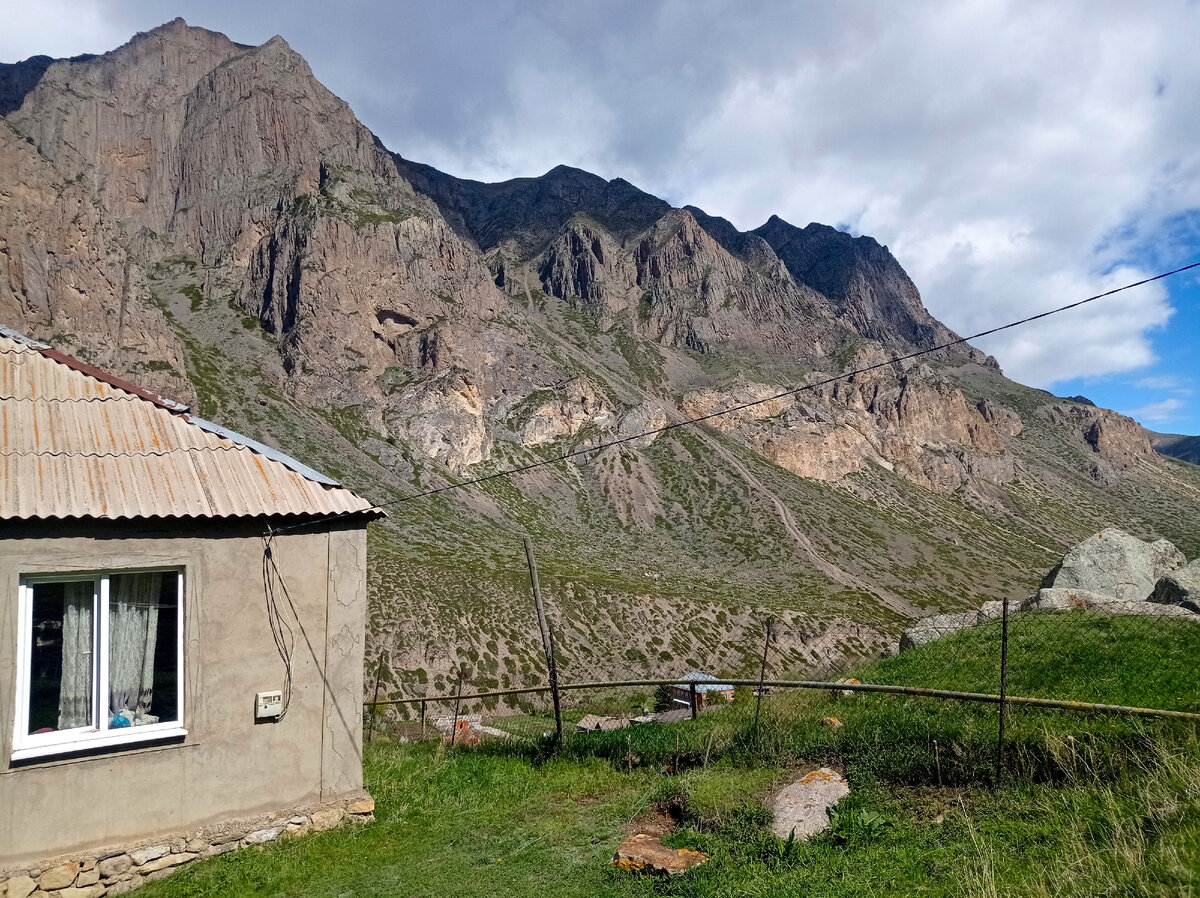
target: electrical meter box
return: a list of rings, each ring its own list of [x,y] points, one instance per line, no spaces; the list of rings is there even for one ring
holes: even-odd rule
[[[282,713],[282,691],[274,691],[260,692],[256,694],[255,711],[255,718],[258,720],[278,718]]]

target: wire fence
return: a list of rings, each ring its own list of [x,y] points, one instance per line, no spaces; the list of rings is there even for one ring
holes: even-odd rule
[[[553,626],[548,621],[542,641],[547,667],[530,671],[529,684],[503,689],[473,687],[471,666],[461,666],[452,689],[381,698],[379,677],[365,719],[367,738],[434,739],[462,747],[497,740],[565,747],[576,741],[610,744],[634,757],[632,730],[671,732],[673,725],[703,720],[710,739],[707,751],[676,734],[673,757],[670,735],[655,740],[666,765],[712,752],[715,728],[725,728],[725,747],[752,734],[756,750],[780,756],[833,750],[844,728],[877,745],[911,742],[905,765],[917,765],[920,780],[931,783],[998,780],[1002,774],[1036,776],[1044,763],[1022,749],[1042,724],[1040,715],[1075,712],[1077,721],[1064,727],[1087,739],[1097,720],[1166,718],[1200,722],[1200,614],[1184,606],[1143,601],[1098,601],[1095,595],[1056,590],[1024,602],[990,602],[971,612],[936,615],[914,622],[894,648],[874,660],[818,659],[803,668],[777,650],[781,624],[771,616],[762,620],[757,642],[731,654],[741,663],[714,669],[679,669],[668,676],[653,675],[635,659],[603,666],[625,674],[594,683],[587,675],[596,660],[561,662]],[[1073,740],[1061,751],[1074,753]]]

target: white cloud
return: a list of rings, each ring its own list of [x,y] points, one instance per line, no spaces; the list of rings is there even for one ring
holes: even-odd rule
[[[1167,391],[1183,396],[1191,395],[1193,391],[1190,381],[1173,375],[1161,375],[1144,377],[1137,380],[1134,386],[1144,389]]]
[[[843,222],[888,244],[917,283],[930,310],[961,334],[975,332],[1172,267],[1198,237],[1171,218],[1200,207],[1200,52],[1200,4],[1183,0],[1072,0],[1051,4],[1020,0],[913,0],[902,12],[885,0],[846,4],[703,0],[616,0],[605,4],[464,0],[456,6],[345,1],[332,28],[326,8],[306,0],[252,4],[231,0],[181,0],[171,13],[250,42],[280,31],[392,149],[461,176],[490,179],[539,174],[561,162],[624,178],[677,204],[692,203],[750,229],[776,213],[796,224]],[[1171,318],[1166,289],[1162,282],[1110,297],[1062,317],[984,341],[1012,377],[1036,384],[1138,369],[1155,360],[1150,338]],[[73,52],[118,43],[167,16],[153,0],[51,0],[18,10],[15,32],[42,29],[46,52]],[[10,16],[0,52],[17,41]]]
[[[1153,402],[1135,409],[1130,410],[1123,413],[1141,422],[1149,421],[1156,422],[1171,420],[1183,406],[1183,402],[1176,398],[1169,398],[1157,402]]]
[[[4,13],[4,28],[0,30],[0,62],[15,62],[34,55],[47,55],[58,58],[86,53],[102,53],[127,41],[132,35],[124,24],[114,20],[100,0],[38,0],[33,2],[7,4]]]

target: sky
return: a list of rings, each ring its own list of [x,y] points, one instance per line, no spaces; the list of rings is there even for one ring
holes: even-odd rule
[[[171,4],[148,0],[5,0],[0,61],[104,51],[177,15],[249,44],[281,34],[390,149],[458,176],[488,180],[541,174],[561,163],[624,179],[677,205],[691,203],[750,230],[774,214],[800,226],[816,220],[885,242],[916,282],[930,311],[964,336],[1200,259],[1200,2],[1196,0],[1013,2],[982,0],[832,3],[695,0],[613,0],[597,3],[484,0],[439,3],[185,0]],[[1200,434],[1200,279],[1194,271],[1104,299],[1040,323],[979,341],[1013,379],[1124,411],[1155,431]]]

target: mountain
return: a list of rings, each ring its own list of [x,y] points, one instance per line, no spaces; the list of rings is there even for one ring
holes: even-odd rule
[[[1191,436],[1172,434],[1162,434],[1146,430],[1146,435],[1154,449],[1161,454],[1183,460],[1195,465],[1200,465],[1200,436]]]
[[[565,167],[493,185],[458,179],[391,153],[280,37],[249,47],[177,19],[101,56],[0,65],[0,322],[195,406],[201,414],[290,453],[381,503],[627,436],[629,442],[475,486],[391,505],[389,520],[370,531],[371,658],[381,657],[385,692],[445,687],[462,664],[473,686],[518,685],[542,678],[519,534],[532,534],[567,678],[669,672],[684,667],[743,673],[754,665],[763,615],[781,619],[776,672],[801,673],[887,647],[912,616],[1031,592],[1065,547],[1111,523],[1144,538],[1166,537],[1198,555],[1199,469],[1158,454],[1131,418],[1010,382],[985,354],[963,344],[896,365],[889,358],[957,339],[923,307],[917,288],[885,246],[814,223],[799,229],[775,217],[750,233],[690,205],[678,209],[628,183]],[[691,426],[638,435],[737,404],[744,409]]]

